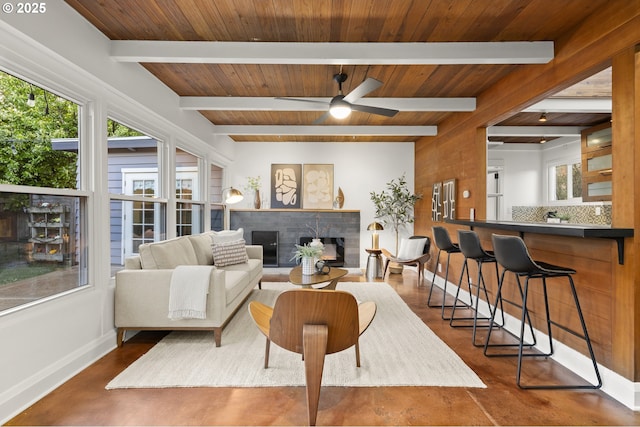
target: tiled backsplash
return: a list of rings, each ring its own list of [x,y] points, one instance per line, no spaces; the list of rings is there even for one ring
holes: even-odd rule
[[[577,206],[512,206],[512,220],[519,222],[546,222],[545,214],[549,212],[556,212],[556,217],[568,216],[567,223],[580,224],[611,225],[612,209],[611,205],[583,205]],[[600,210],[600,215],[595,215],[598,207]]]

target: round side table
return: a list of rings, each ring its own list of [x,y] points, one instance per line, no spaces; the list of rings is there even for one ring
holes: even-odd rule
[[[382,256],[381,258],[382,250],[380,249],[373,249],[367,248],[366,251],[369,255],[367,261],[366,272],[366,276],[367,280],[379,279],[382,278],[383,271],[382,270]]]

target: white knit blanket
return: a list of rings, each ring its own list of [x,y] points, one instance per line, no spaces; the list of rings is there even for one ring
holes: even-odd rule
[[[169,307],[169,313],[168,317],[173,320],[190,318],[201,319],[206,319],[206,302],[209,285],[209,280],[211,272],[215,267],[211,265],[199,266],[201,265],[187,265],[176,267],[172,274],[170,286]]]

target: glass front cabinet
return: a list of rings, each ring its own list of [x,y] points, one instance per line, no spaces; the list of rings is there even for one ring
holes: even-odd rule
[[[587,129],[583,130],[581,134],[582,172],[582,197],[584,202],[597,201],[610,201],[612,196],[612,131],[610,121]]]

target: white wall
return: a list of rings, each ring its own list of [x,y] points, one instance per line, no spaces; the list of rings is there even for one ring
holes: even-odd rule
[[[551,141],[543,145],[537,144],[504,144],[500,146],[493,147],[488,150],[488,165],[497,164],[503,165],[503,199],[501,219],[511,220],[511,206],[539,206],[548,204],[547,195],[548,177],[546,172],[550,162],[561,160],[568,162],[572,160],[580,161],[581,156],[580,137],[565,137]]]
[[[538,145],[530,144],[510,144],[508,148],[504,145],[492,148],[488,152],[488,164],[501,164],[503,168],[503,193],[499,220],[511,220],[511,206],[533,206],[542,204],[541,153]]]
[[[256,143],[236,143],[236,160],[229,168],[230,185],[243,190],[247,182],[247,177],[261,176],[263,200],[271,200],[269,191],[271,163],[292,163],[296,164],[317,163],[334,165],[334,195],[340,186],[345,194],[344,209],[361,210],[361,267],[366,265],[366,253],[363,249],[371,246],[370,234],[366,230],[367,225],[374,221],[375,210],[370,198],[370,191],[380,192],[384,190],[387,182],[405,173],[409,188],[414,189],[414,143],[342,143],[338,144],[318,143]],[[380,231],[380,246],[391,249],[395,248],[395,236],[391,230]],[[253,207],[253,199],[250,197],[246,197],[239,207]],[[409,229],[406,234],[410,235],[413,230]]]

